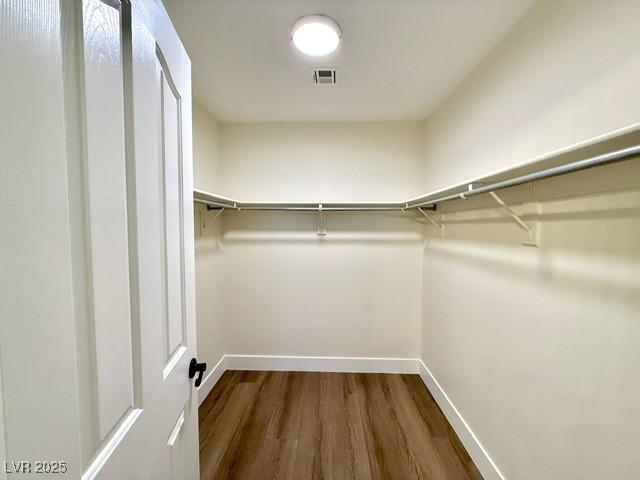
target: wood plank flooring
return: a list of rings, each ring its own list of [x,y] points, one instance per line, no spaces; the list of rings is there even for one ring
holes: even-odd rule
[[[319,479],[398,480],[411,479],[448,480],[483,479],[418,375],[226,371],[199,409],[201,478],[254,480],[281,479],[304,480]]]

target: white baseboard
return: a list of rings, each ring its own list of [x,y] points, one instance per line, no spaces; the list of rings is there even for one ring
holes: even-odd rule
[[[471,429],[437,381],[433,375],[422,361],[418,359],[420,377],[432,395],[443,412],[485,480],[506,480],[488,454]]]
[[[227,370],[254,370],[287,371],[332,372],[371,373],[419,373],[419,360],[408,358],[379,358],[357,357],[312,357],[290,356],[252,355],[224,355],[206,376],[198,390],[198,405],[202,404],[222,375]]]
[[[247,355],[225,355],[227,370],[260,370],[283,371],[332,372],[367,373],[419,373],[419,360],[410,358],[381,358],[359,357],[317,357],[295,356]]]
[[[198,405],[201,405],[206,398],[227,368],[226,367],[226,356],[223,356],[215,366],[211,370],[206,376],[203,380],[200,386],[197,391],[198,399]]]

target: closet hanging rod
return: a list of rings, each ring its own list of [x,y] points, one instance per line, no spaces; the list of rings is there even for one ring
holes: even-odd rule
[[[445,202],[462,199],[481,194],[495,191],[565,174],[587,169],[594,167],[629,159],[640,155],[640,145],[634,146],[557,166],[541,170],[509,179],[476,187],[469,183],[468,190],[434,199],[426,200],[421,200],[434,194],[428,194],[421,197],[407,202],[406,207],[407,209],[437,205]]]
[[[242,202],[196,189],[194,191],[194,202],[208,205],[215,208],[223,208],[232,210],[267,211],[309,211],[313,212],[382,211],[401,211],[418,208],[436,210],[438,204],[450,201],[464,199],[477,195],[533,182],[539,180],[562,175],[624,160],[628,160],[640,155],[640,145],[626,148],[602,154],[592,157],[545,169],[489,184],[468,184],[468,190],[436,198],[437,193],[426,194],[419,197],[402,202],[321,203],[299,202],[280,202],[276,203],[262,202]]]
[[[352,211],[356,212],[377,211],[401,211],[405,209],[405,202],[353,202],[349,203],[341,202],[317,203],[313,202],[242,202],[229,198],[213,194],[200,190],[194,189],[194,202],[205,204],[217,209],[223,208],[237,211],[241,210],[254,211],[278,211],[345,212]]]
[[[376,204],[364,204],[358,205],[336,204],[299,204],[295,203],[279,204],[247,204],[239,202],[232,204],[225,204],[218,202],[200,198],[194,198],[194,202],[208,205],[216,209],[224,208],[239,211],[239,210],[254,211],[286,211],[337,212],[346,212],[351,211],[355,212],[378,211],[401,211],[405,210],[405,203],[386,204],[384,205]]]
[[[405,209],[400,205],[396,207],[327,207],[323,206],[322,208],[318,207],[250,207],[241,207],[241,210],[254,211],[302,211],[325,212],[346,212],[351,211],[355,212],[376,211],[401,211]]]

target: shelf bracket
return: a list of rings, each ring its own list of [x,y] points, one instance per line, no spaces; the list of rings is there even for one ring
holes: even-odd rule
[[[202,236],[207,229],[224,211],[226,208],[222,207],[214,214],[208,219],[210,210],[209,207],[207,210],[200,213],[200,232]]]
[[[318,207],[317,226],[317,235],[320,236],[327,236],[326,221],[325,213],[323,210],[323,205],[319,203]]]
[[[538,247],[540,246],[540,225],[538,220],[534,221],[533,227],[524,222],[522,218],[510,207],[494,192],[490,190],[489,194],[499,205],[517,224],[521,228],[528,234],[528,238],[523,243],[522,245]]]
[[[424,211],[422,207],[417,207],[418,211],[434,226],[438,229],[442,236],[444,236],[444,226],[443,224],[439,224],[428,214]]]

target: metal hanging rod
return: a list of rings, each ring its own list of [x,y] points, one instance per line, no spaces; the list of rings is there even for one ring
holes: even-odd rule
[[[634,146],[557,166],[485,185],[469,184],[467,190],[460,192],[436,198],[436,193],[427,194],[417,198],[397,203],[392,202],[382,203],[301,203],[296,202],[278,203],[259,203],[241,202],[199,190],[194,190],[194,202],[206,204],[216,209],[220,209],[260,211],[309,211],[313,212],[382,211],[402,211],[420,208],[424,210],[436,210],[439,204],[450,201],[464,199],[477,195],[491,192],[547,178],[558,176],[607,164],[631,159],[640,155],[640,145]]]
[[[381,208],[355,207],[344,207],[340,208],[328,207],[324,207],[321,209],[317,207],[247,207],[243,207],[238,210],[257,211],[307,211],[316,212],[320,211],[329,212],[347,212],[351,211],[355,212],[376,211],[401,211],[405,209],[400,207],[394,208],[395,207]]]
[[[234,206],[223,205],[215,202],[211,202],[201,199],[194,199],[194,202],[208,205],[213,209],[229,209],[237,211],[287,211],[310,212],[368,212],[366,211],[375,212],[387,211],[390,212],[398,212],[406,210],[405,204],[399,204],[391,206],[380,207],[372,206],[334,206],[331,204],[314,204],[310,206],[278,205],[270,205],[258,206],[239,203]]]
[[[293,211],[379,211],[400,211],[404,209],[404,204],[398,203],[391,204],[385,203],[349,204],[336,203],[300,204],[256,204],[242,203],[240,208],[243,210],[262,211],[276,211],[280,210]]]
[[[541,170],[528,174],[497,182],[476,187],[471,183],[466,191],[448,195],[443,197],[423,200],[433,195],[428,194],[413,200],[407,202],[407,209],[413,208],[437,205],[445,202],[467,198],[484,193],[492,192],[503,189],[528,183],[539,180],[562,175],[603,165],[633,158],[640,155],[640,145],[634,146],[562,165]]]
[[[317,212],[321,211],[326,212],[354,212],[401,211],[405,210],[406,203],[402,202],[380,202],[330,203],[291,202],[283,203],[242,202],[238,201],[199,190],[194,190],[194,202],[205,204],[213,208],[218,209],[222,208],[239,211],[239,210],[256,211],[286,211]]]

